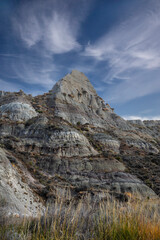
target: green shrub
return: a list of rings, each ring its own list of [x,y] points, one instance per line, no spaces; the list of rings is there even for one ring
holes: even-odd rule
[[[81,124],[82,123],[78,121],[77,124],[77,126],[80,126]]]

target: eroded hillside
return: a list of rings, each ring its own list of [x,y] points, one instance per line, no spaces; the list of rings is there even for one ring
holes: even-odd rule
[[[91,192],[94,197],[101,197],[107,195],[112,195],[120,200],[127,200],[128,195],[139,196],[154,199],[160,194],[160,121],[126,121],[114,113],[114,109],[112,108],[99,97],[90,82],[84,74],[75,70],[56,83],[56,85],[49,92],[39,96],[26,95],[23,91],[11,93],[9,92],[1,92],[0,98],[0,191],[1,213],[5,214],[34,215],[41,213],[45,208],[47,202],[52,202],[65,191],[70,190],[70,198],[80,197],[87,191]]]

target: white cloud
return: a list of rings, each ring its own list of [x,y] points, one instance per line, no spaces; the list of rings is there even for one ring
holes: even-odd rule
[[[125,24],[121,24],[110,32],[105,35],[100,39],[93,45],[90,45],[86,47],[84,55],[91,56],[96,58],[100,60],[108,60],[109,65],[112,69],[112,74],[109,76],[112,78],[116,77],[118,73],[119,74],[129,69],[137,68],[150,69],[160,67],[160,54],[159,43],[160,31],[159,33],[160,28],[160,24],[154,21],[155,15],[160,19],[159,10],[152,16],[147,15],[145,16],[143,15],[136,17],[127,20]]]
[[[59,14],[55,12],[54,13],[48,24],[48,19],[45,19],[45,30],[44,34],[43,39],[46,49],[49,49],[47,50],[57,54],[64,53],[68,52],[72,50],[76,50],[80,49],[80,44],[76,41],[77,29],[72,29],[72,23],[68,20],[66,16],[62,16]]]
[[[93,44],[89,44],[85,49],[83,55],[91,57],[100,62],[101,61],[106,62],[106,74],[102,81],[109,83],[115,82],[115,80],[120,79],[119,83],[113,86],[109,99],[116,102],[123,102],[155,92],[160,90],[160,82],[159,78],[160,74],[160,7],[158,0],[150,1],[150,4],[146,4],[141,11],[137,11],[136,15],[132,15],[131,17],[114,28],[99,39]]]
[[[132,72],[130,74],[131,79],[127,80],[128,79],[123,79],[119,84],[115,85],[114,84],[111,86],[111,90],[108,96],[109,101],[112,101],[112,103],[119,103],[126,102],[132,99],[145,96],[148,95],[159,92],[160,90],[160,71],[158,70],[152,70],[152,71],[145,69],[147,70],[144,70]]]
[[[160,115],[156,116],[151,116],[147,117],[137,116],[121,116],[126,120],[142,120],[140,121],[149,120],[160,120]]]
[[[49,52],[53,54],[59,54],[68,52],[72,50],[80,50],[80,45],[77,40],[80,28],[80,24],[84,19],[86,15],[87,10],[91,0],[87,1],[82,0],[78,0],[76,5],[76,2],[72,0],[65,0],[67,1],[59,0],[44,0],[46,1],[39,0],[35,0],[31,3],[23,3],[14,19],[14,24],[19,33],[21,38],[25,43],[28,48],[35,47],[39,43]]]
[[[16,82],[16,80],[21,81],[20,85],[21,84],[23,83],[39,85],[38,87],[42,87],[47,90],[53,87],[57,73],[59,69],[54,63],[52,58],[50,58],[44,57],[42,53],[40,53],[34,52],[32,55],[28,56],[28,55],[24,53],[18,54],[0,54],[0,59],[2,63],[5,63],[2,65],[1,74],[1,78],[4,79],[11,81],[11,80]]]
[[[16,18],[14,22],[15,26],[19,32],[20,36],[24,42],[25,42],[28,47],[32,47],[33,46],[41,40],[42,36],[41,28],[39,23],[36,17],[30,13],[28,19],[27,17],[26,21],[20,21],[17,19]]]
[[[23,45],[18,46],[16,47],[24,50],[21,56],[17,56],[16,62],[10,55],[6,55],[8,63],[10,63],[10,75],[12,75],[19,80],[26,83],[39,85],[47,90],[53,87],[54,81],[58,76],[58,72],[62,67],[61,63],[55,61],[54,56],[56,54],[61,54],[73,51],[79,51],[81,47],[77,39],[80,32],[80,25],[88,13],[90,5],[94,0],[64,0],[34,0],[30,1],[23,1],[19,4],[14,16],[12,19],[15,33],[22,41]]]

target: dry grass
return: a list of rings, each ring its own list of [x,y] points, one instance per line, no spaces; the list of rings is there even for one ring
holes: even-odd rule
[[[115,201],[93,202],[89,196],[87,199],[81,199],[78,203],[62,201],[62,199],[56,200],[54,206],[50,206],[48,212],[45,216],[38,219],[25,219],[19,224],[8,224],[10,225],[1,224],[0,229],[0,239],[3,240],[9,239],[18,240],[18,239],[23,240],[160,240],[160,211],[159,207],[160,205],[159,201],[155,202],[136,202],[120,203]]]

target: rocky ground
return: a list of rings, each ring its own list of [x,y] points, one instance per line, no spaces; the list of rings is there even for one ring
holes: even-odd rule
[[[87,191],[100,198],[105,197],[105,195],[112,195],[117,199],[127,201],[128,196],[143,197],[153,199],[157,198],[160,193],[160,121],[126,121],[114,113],[114,109],[112,108],[99,97],[90,82],[84,74],[75,70],[56,83],[56,85],[47,93],[34,97],[26,94],[22,91],[10,93],[1,91],[0,94],[0,209],[2,215],[30,215],[35,216],[43,212],[48,202],[52,202],[65,191],[71,191],[68,199],[80,197]]]

